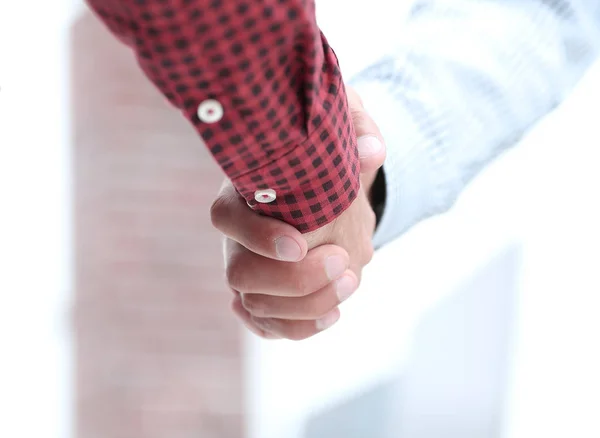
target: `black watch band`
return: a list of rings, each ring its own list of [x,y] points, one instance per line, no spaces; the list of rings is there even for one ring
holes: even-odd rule
[[[376,223],[378,227],[384,210],[386,197],[386,189],[385,176],[384,171],[382,166],[378,171],[378,172],[371,188],[371,204],[376,217]]]

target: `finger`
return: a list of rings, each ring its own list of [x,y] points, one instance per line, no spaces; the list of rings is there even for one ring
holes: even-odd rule
[[[251,316],[248,311],[243,308],[241,300],[238,293],[238,296],[233,299],[231,305],[232,310],[240,319],[249,331],[260,337],[267,339],[279,339],[280,337],[271,333],[266,332],[258,327],[252,320]]]
[[[332,326],[339,320],[340,312],[337,307],[321,318],[315,321],[295,321],[280,319],[251,317],[254,324],[261,330],[267,333],[292,340],[302,340],[310,337]]]
[[[321,318],[351,296],[357,288],[358,280],[355,274],[348,269],[343,276],[316,292],[302,297],[284,297],[256,294],[243,294],[241,298],[243,306],[252,316],[264,318],[274,318],[294,320],[315,320]]]
[[[305,296],[322,288],[342,275],[350,263],[348,253],[341,247],[334,245],[324,245],[310,251],[304,259],[295,263],[287,263],[274,260],[263,257],[250,251],[234,241],[228,240],[226,244],[226,276],[229,286],[243,294],[260,294],[280,296]]]
[[[370,116],[364,107],[361,98],[351,87],[347,87],[347,93],[350,111],[352,120],[358,141],[357,145],[361,166],[361,173],[372,173],[376,171],[383,165],[386,154],[386,150],[384,141],[380,131],[376,123]]]
[[[277,260],[294,262],[302,259],[307,254],[307,244],[301,233],[291,225],[276,219],[260,215],[249,208],[245,201],[237,192],[231,184],[225,184],[212,205],[210,210],[212,225],[229,238],[234,240],[253,252],[265,257]]]

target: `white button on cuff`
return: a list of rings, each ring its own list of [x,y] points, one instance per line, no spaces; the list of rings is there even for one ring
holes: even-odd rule
[[[260,203],[269,203],[275,200],[276,198],[276,192],[272,189],[267,189],[263,190],[259,190],[255,192],[254,197],[255,195],[255,200]]]
[[[212,99],[207,99],[201,103],[198,107],[197,112],[198,117],[202,122],[209,123],[215,123],[221,120],[224,112],[223,107],[219,101]]]

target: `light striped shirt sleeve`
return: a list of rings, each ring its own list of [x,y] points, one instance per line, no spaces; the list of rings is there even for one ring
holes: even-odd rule
[[[394,239],[420,220],[447,210],[473,176],[501,151],[515,144],[534,123],[547,114],[561,102],[596,58],[600,43],[600,0],[423,0],[416,3],[406,23],[391,37],[398,41],[397,52],[353,78],[351,84],[360,94],[368,111],[381,128],[388,148],[388,158],[384,166],[386,181],[386,205],[374,240],[378,247]]]

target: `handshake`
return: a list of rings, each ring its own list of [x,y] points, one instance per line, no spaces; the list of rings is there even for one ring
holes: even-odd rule
[[[385,147],[378,127],[365,111],[361,100],[354,90],[347,87],[349,106],[358,141],[358,149],[361,165],[361,190],[351,206],[332,222],[311,233],[303,234],[290,225],[277,219],[256,215],[227,179],[211,208],[211,222],[225,236],[224,249],[227,282],[234,294],[232,309],[249,330],[263,338],[301,340],[312,336],[334,325],[340,317],[339,304],[349,298],[359,286],[362,269],[373,257],[372,237],[375,227],[375,216],[370,201],[370,192],[378,170],[385,158]]]

